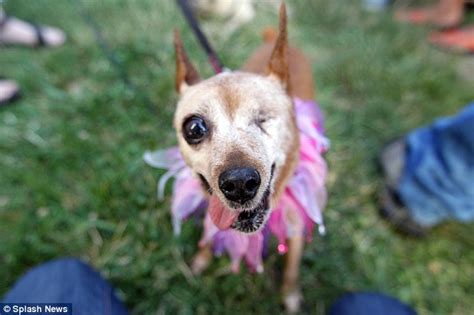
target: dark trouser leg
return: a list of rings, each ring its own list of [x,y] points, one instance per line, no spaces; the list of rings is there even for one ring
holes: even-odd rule
[[[72,303],[73,314],[78,315],[125,315],[129,313],[115,295],[113,289],[100,275],[100,274],[84,263],[72,258],[55,260],[38,266],[31,270],[18,280],[12,289],[8,292],[4,298],[4,303]]]
[[[407,149],[404,172],[398,187],[398,192],[404,204],[408,208],[413,219],[423,226],[432,226],[444,220],[457,220],[463,222],[474,221],[474,103],[471,103],[461,112],[455,116],[437,120],[431,125],[413,131],[406,137],[406,145]]]
[[[370,293],[348,293],[339,298],[332,306],[328,314],[331,315],[407,315],[416,315],[416,312],[409,306],[401,302],[394,298],[378,293]]]

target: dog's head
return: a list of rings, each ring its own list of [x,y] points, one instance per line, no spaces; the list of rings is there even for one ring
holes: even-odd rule
[[[205,189],[210,195],[209,212],[214,223],[221,229],[231,227],[243,232],[252,233],[261,229],[268,218],[270,207],[275,205],[289,177],[293,171],[298,157],[299,139],[295,121],[292,101],[288,94],[288,77],[286,17],[283,5],[280,14],[280,32],[268,65],[268,76],[241,72],[222,73],[201,81],[196,71],[188,59],[177,33],[175,39],[177,73],[176,84],[180,97],[175,114],[174,123],[181,152],[187,164],[199,177]]]

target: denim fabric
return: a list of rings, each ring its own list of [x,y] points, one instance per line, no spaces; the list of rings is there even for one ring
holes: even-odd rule
[[[417,313],[409,306],[392,297],[378,293],[364,292],[362,293],[348,293],[339,298],[332,306],[328,314],[331,315],[416,315]]]
[[[433,226],[444,220],[457,220],[463,222],[474,221],[474,103],[472,103],[456,116],[437,120],[432,125],[415,130],[407,136],[407,146],[405,168],[398,189],[399,194],[415,221],[424,226]]]
[[[66,258],[49,262],[36,267],[23,276],[5,296],[3,302],[6,303],[72,303],[72,310],[74,315],[126,315],[128,313],[122,304],[115,295],[111,286],[95,271],[92,268],[78,260]]]

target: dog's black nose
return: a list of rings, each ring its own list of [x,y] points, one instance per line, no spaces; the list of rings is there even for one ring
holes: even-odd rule
[[[219,187],[227,199],[236,202],[243,204],[248,201],[252,199],[256,194],[260,185],[260,176],[257,170],[253,168],[246,167],[242,168],[235,168],[229,169],[220,174],[219,179]]]

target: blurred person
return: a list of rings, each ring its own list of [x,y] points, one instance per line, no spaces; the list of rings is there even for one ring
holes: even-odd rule
[[[457,29],[452,29],[441,31],[436,31],[431,33],[429,37],[429,42],[443,49],[450,51],[468,54],[474,54],[474,25],[470,25],[465,27]]]
[[[1,0],[0,3],[0,46],[6,46],[13,45],[31,47],[57,47],[63,44],[66,38],[65,33],[58,29],[48,26],[42,26],[22,20],[12,16],[8,16],[1,6]]]
[[[411,9],[401,9],[395,12],[395,18],[400,21],[415,24],[431,24],[443,28],[454,27],[460,25],[463,20],[466,0],[438,0],[435,4],[421,8]]]
[[[389,4],[390,0],[363,0],[363,4],[364,8],[370,11],[379,11],[385,9]]]
[[[0,106],[10,103],[17,99],[20,95],[20,89],[17,83],[11,80],[6,79],[2,77],[0,77]]]
[[[465,17],[466,9],[468,6],[474,4],[474,0],[440,0],[430,6],[414,9],[401,9],[396,12],[395,17],[399,21],[422,25],[423,24],[428,24],[436,27],[440,30],[431,33],[429,37],[429,41],[436,46],[446,49],[464,53],[474,53],[474,25],[461,27]]]
[[[63,44],[66,38],[65,34],[59,29],[47,26],[40,26],[14,17],[8,16],[1,6],[2,1],[0,0],[0,47],[15,46],[32,47],[57,47]],[[0,77],[0,106],[10,103],[19,97],[20,93],[20,88],[16,82]]]
[[[254,4],[252,0],[191,0],[191,5],[199,15],[206,16],[213,16],[223,18],[227,18],[231,20],[238,26],[246,23],[252,20],[255,16],[255,11]]]
[[[424,236],[430,228],[448,220],[453,220],[461,222],[474,222],[474,101],[456,115],[452,117],[438,119],[431,125],[416,129],[405,136],[394,140],[385,146],[380,155],[379,159],[384,175],[385,183],[382,193],[382,214],[401,231],[414,236]]]
[[[96,271],[88,265],[76,259],[70,258],[62,258],[45,263],[34,268],[21,277],[3,299],[2,303],[20,304],[27,303],[42,303],[53,304],[60,303],[70,303],[72,307],[72,314],[79,315],[125,315],[130,314],[117,296],[113,287]],[[415,315],[416,313],[411,307],[394,298],[379,293],[364,292],[360,293],[349,293],[344,295],[335,302],[329,311],[329,315],[355,315],[359,314],[370,315],[384,314],[389,315]]]
[[[178,0],[184,2],[189,1],[190,4],[195,14],[201,17],[208,17],[217,18],[226,22],[220,26],[218,34],[227,37],[246,24],[252,21],[256,15],[257,8],[268,8],[271,10],[277,10],[281,2],[280,0],[268,0],[262,1],[252,0]],[[287,8],[289,13],[291,11],[288,7],[289,3],[286,3]]]

